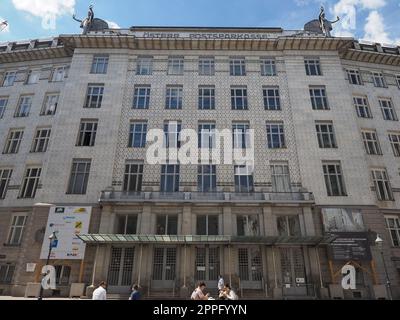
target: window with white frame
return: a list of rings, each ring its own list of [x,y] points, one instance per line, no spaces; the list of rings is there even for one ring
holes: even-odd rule
[[[246,110],[249,108],[248,107],[247,86],[240,87],[236,87],[232,86],[231,89],[231,106],[233,110]]]
[[[132,121],[130,124],[129,142],[128,147],[131,148],[145,148],[146,144],[147,137],[147,133],[148,125],[146,121]]]
[[[389,139],[391,143],[393,150],[395,158],[396,157],[400,157],[400,132],[390,132],[389,135]]]
[[[271,58],[261,58],[260,60],[261,72],[261,76],[276,76],[277,74],[276,64],[275,59]]]
[[[24,132],[23,130],[19,129],[10,129],[10,131],[7,138],[3,153],[6,154],[14,154],[18,153],[23,136]]]
[[[219,235],[219,219],[218,215],[198,215],[197,217],[196,230],[196,235],[207,235],[205,236],[214,235]]]
[[[67,194],[74,195],[86,195],[91,165],[91,159],[73,159],[71,173],[68,187]]]
[[[347,196],[346,191],[341,165],[340,161],[336,162],[329,162],[323,163],[323,170],[327,192],[328,196],[335,197],[343,196]]]
[[[201,192],[216,192],[217,190],[217,180],[216,169],[216,165],[210,165],[212,164],[208,165],[199,165],[198,168],[198,191]]]
[[[387,87],[385,79],[382,73],[377,72],[373,72],[372,75],[373,82],[375,87],[380,87],[382,88]]]
[[[198,128],[198,142],[199,148],[210,149],[212,149],[216,147],[216,127],[215,122],[207,122],[202,123],[199,123]]]
[[[159,235],[177,235],[178,233],[178,216],[176,215],[158,215],[156,221],[156,234]]]
[[[306,75],[311,76],[321,76],[322,74],[320,62],[321,61],[317,58],[308,58],[304,60],[306,72]]]
[[[161,182],[160,191],[170,193],[179,192],[180,176],[180,166],[178,165],[162,165],[161,170]]]
[[[199,86],[199,95],[198,108],[201,110],[214,110],[215,108],[215,86]]]
[[[91,70],[92,75],[93,74],[106,74],[108,69],[109,57],[108,55],[95,55],[93,58]]]
[[[123,235],[133,235],[137,234],[138,220],[138,215],[134,214],[125,214],[127,215],[118,214],[116,218],[116,234]]]
[[[96,139],[98,126],[98,120],[96,119],[83,119],[85,120],[81,120],[78,137],[78,140],[76,146],[79,147],[91,147],[95,146]]]
[[[337,144],[335,134],[333,123],[330,121],[316,121],[316,130],[318,139],[319,147],[322,148],[337,148]]]
[[[235,180],[235,192],[240,193],[250,193],[254,192],[254,181],[253,168],[248,166],[234,166]]]
[[[290,216],[278,216],[277,218],[277,222],[278,232],[279,236],[287,237],[289,236],[290,237],[301,236],[301,233],[300,220],[298,215],[292,215]]]
[[[181,143],[180,140],[180,134],[182,129],[182,125],[180,121],[166,121],[164,124],[164,147],[169,148],[180,148]]]
[[[279,87],[263,87],[264,108],[267,110],[281,110],[281,105],[280,98]]]
[[[104,85],[102,84],[89,84],[88,86],[85,104],[84,108],[101,108],[103,98],[104,90]]]
[[[210,76],[216,75],[215,74],[215,58],[213,57],[200,57],[199,60],[199,75]]]
[[[0,97],[0,119],[3,118],[8,102],[8,97]]]
[[[291,187],[290,176],[289,167],[288,163],[271,163],[271,173],[272,187],[274,192],[281,193],[286,193],[291,192]]]
[[[11,179],[12,174],[13,170],[11,169],[0,169],[0,199],[5,199],[7,192],[8,186]]]
[[[246,149],[251,147],[250,132],[250,124],[246,122],[241,123],[237,122],[239,123],[233,123],[232,127],[233,139],[233,145],[234,149]]]
[[[233,76],[245,76],[246,74],[246,62],[244,57],[231,57],[230,60],[230,75]]]
[[[46,94],[41,112],[41,115],[44,116],[48,116],[55,115],[57,109],[59,98],[59,93],[48,93],[50,94]]]
[[[47,151],[48,146],[50,139],[51,132],[51,128],[41,128],[36,130],[36,133],[33,140],[31,151],[33,153],[43,153]]]
[[[0,284],[6,285],[10,283],[11,285],[15,270],[15,265],[9,264],[0,264]]]
[[[56,284],[60,286],[68,286],[70,283],[71,267],[69,266],[61,265],[57,265],[55,266],[56,276]]]
[[[397,216],[385,216],[386,224],[388,230],[390,234],[392,242],[392,245],[395,247],[400,247],[400,218]]]
[[[284,123],[282,122],[267,122],[266,126],[267,128],[267,140],[268,148],[271,149],[279,149],[286,148],[286,142],[284,130]]]
[[[42,168],[27,168],[25,172],[25,174],[20,194],[20,198],[35,198],[36,194],[39,184],[41,173]]]
[[[136,85],[134,89],[133,109],[148,109],[150,104],[151,86],[149,85]]]
[[[136,73],[138,75],[152,75],[153,71],[153,59],[155,59],[151,56],[139,56],[137,60]]]
[[[377,132],[374,130],[363,130],[362,133],[363,140],[366,152],[370,155],[382,155],[382,151],[381,150],[379,141],[377,136]]]
[[[184,73],[184,57],[180,56],[170,56],[168,59],[168,75],[183,75]]]
[[[17,246],[21,244],[23,236],[24,230],[26,224],[27,216],[23,214],[14,214],[12,218],[11,224],[9,230],[7,242],[8,245],[13,245]]]
[[[329,106],[325,86],[310,86],[310,96],[313,110],[329,110]]]
[[[260,236],[260,228],[259,217],[260,216],[252,214],[254,215],[238,215],[237,218],[237,234],[238,236],[247,237],[256,237]]]
[[[167,86],[166,93],[166,109],[175,110],[182,109],[183,91],[183,86]]]
[[[35,84],[39,82],[41,72],[39,71],[41,70],[30,70],[28,73],[27,78],[25,83],[28,84]]]
[[[393,104],[391,99],[386,98],[382,98],[378,100],[382,111],[384,120],[393,121],[398,121],[397,115],[394,109]]]
[[[357,70],[353,70],[349,69],[345,71],[347,71],[347,74],[350,84],[358,85],[362,85],[362,80],[360,74],[361,73]]]
[[[143,174],[144,166],[142,162],[139,163],[126,163],[125,167],[124,180],[123,191],[126,192],[142,192]]]
[[[356,109],[358,117],[363,118],[372,118],[372,115],[368,101],[368,98],[365,96],[354,96],[353,99],[354,105]]]
[[[372,175],[375,187],[378,200],[383,201],[393,201],[394,199],[392,190],[389,178],[386,169],[373,169],[372,171]]]
[[[4,87],[13,86],[14,83],[16,79],[17,73],[18,72],[12,71],[10,72],[6,72],[4,77],[2,86]]]
[[[52,82],[62,82],[66,76],[67,72],[67,66],[61,66],[53,69],[52,80]]]
[[[30,112],[31,107],[33,98],[33,96],[21,96],[19,100],[18,106],[17,108],[14,116],[17,118],[20,117],[28,117]]]

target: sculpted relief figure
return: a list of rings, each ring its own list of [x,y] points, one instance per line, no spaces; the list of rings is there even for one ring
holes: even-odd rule
[[[336,21],[330,21],[327,19],[326,19],[324,7],[321,7],[321,11],[319,17],[320,27],[322,31],[325,35],[327,37],[332,37],[331,34],[331,32],[333,29],[332,25],[340,20],[340,19],[338,16]]]
[[[76,21],[81,23],[80,28],[84,29],[83,30],[82,34],[87,34],[90,30],[90,28],[93,22],[94,18],[94,16],[93,5],[90,5],[88,13],[88,16],[83,20],[81,20],[77,19],[75,14],[73,15],[73,19]]]

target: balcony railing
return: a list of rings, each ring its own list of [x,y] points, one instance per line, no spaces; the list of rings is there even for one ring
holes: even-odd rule
[[[126,192],[109,190],[101,191],[100,202],[254,202],[267,203],[272,202],[276,203],[283,202],[314,202],[314,197],[312,193],[306,192],[286,192],[288,193],[270,192],[239,193],[221,192],[149,192]]]

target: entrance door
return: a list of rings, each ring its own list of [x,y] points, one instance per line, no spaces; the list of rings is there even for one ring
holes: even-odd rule
[[[217,288],[218,278],[220,271],[220,249],[217,247],[203,247],[205,248],[197,247],[196,250],[195,276],[196,282],[203,281],[205,282],[208,288]]]
[[[177,248],[154,248],[153,265],[153,276],[152,287],[158,289],[165,289],[174,287],[174,283],[176,279],[176,270],[177,252]]]
[[[133,272],[134,256],[135,248],[121,248],[113,247],[111,252],[111,256],[108,274],[108,289],[110,293],[129,293],[131,289],[133,277]]]
[[[260,248],[239,248],[238,256],[239,260],[239,275],[241,283],[241,287],[244,289],[262,289],[262,257]]]
[[[288,296],[293,295],[295,296],[300,295],[308,296],[308,290],[306,273],[303,249],[299,247],[297,248],[280,248],[281,258],[282,279],[283,289],[283,293]]]

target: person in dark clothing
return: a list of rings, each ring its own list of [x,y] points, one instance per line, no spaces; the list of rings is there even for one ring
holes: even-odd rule
[[[141,294],[140,294],[138,285],[134,285],[133,288],[131,295],[129,299],[130,300],[140,300],[141,298]]]

